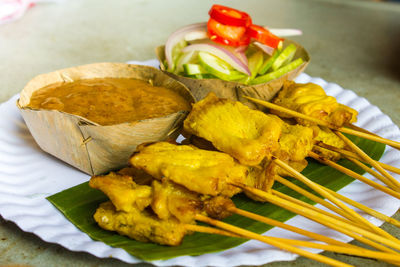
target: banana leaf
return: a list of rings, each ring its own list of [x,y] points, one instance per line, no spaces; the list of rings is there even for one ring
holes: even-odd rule
[[[58,193],[47,198],[50,202],[60,210],[65,216],[69,220],[82,231],[86,233],[94,240],[101,241],[113,247],[118,247],[123,249],[132,255],[143,260],[156,260],[167,259],[179,256],[188,255],[197,255],[225,250],[240,245],[248,240],[243,239],[198,233],[186,236],[180,246],[174,247],[163,246],[151,243],[144,243],[136,241],[124,236],[119,235],[115,232],[106,231],[100,228],[93,219],[93,215],[99,204],[107,200],[107,197],[100,191],[90,188],[87,182]],[[310,159],[307,167],[302,173],[312,180],[335,191],[337,191],[352,182],[353,179],[327,166],[318,163]],[[238,208],[250,211],[282,222],[292,218],[295,214],[274,205],[267,203],[261,203],[250,200],[243,194],[239,194],[233,198],[234,202]],[[223,220],[226,222],[249,230],[258,233],[263,233],[273,227],[244,217],[233,215]],[[359,138],[350,137],[356,144],[375,160],[379,160],[385,150],[385,145]],[[312,204],[316,204],[293,191],[280,183],[276,182],[273,188],[279,191]],[[364,174],[362,170],[350,162],[342,159],[338,163],[359,173]],[[293,179],[292,181],[298,185],[310,191],[306,186]]]

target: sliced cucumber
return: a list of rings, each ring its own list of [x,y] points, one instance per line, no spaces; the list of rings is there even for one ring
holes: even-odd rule
[[[238,82],[245,79],[249,78],[251,77],[243,73],[236,70],[232,70],[230,75],[228,79],[226,80],[229,81],[238,81]]]
[[[231,67],[226,63],[222,60],[206,52],[199,52],[198,57],[200,64],[210,73],[222,79],[226,79],[231,73]]]
[[[182,53],[182,49],[186,46],[187,46],[187,42],[183,39],[174,46],[171,53],[172,57],[172,59],[173,65],[171,69],[167,69],[169,70],[167,71],[174,72],[176,68],[177,62]]]
[[[249,84],[252,79],[251,77],[246,75],[247,76],[241,79],[237,80],[234,81],[236,82],[244,84],[247,84],[245,85]]]
[[[198,64],[183,64],[183,68],[186,75],[192,75],[203,74],[208,73]]]
[[[282,67],[277,70],[258,77],[254,79],[249,83],[252,84],[258,84],[265,83],[278,78],[291,71],[295,69],[303,63],[303,59],[301,58],[299,58]]]
[[[235,70],[228,64],[224,61],[217,57],[206,52],[199,52],[198,57],[200,65],[209,73],[219,78],[220,79],[228,81],[237,80],[245,77],[246,75],[240,72]]]
[[[249,69],[251,73],[251,78],[254,78],[258,73],[258,72],[263,64],[263,57],[264,53],[261,51],[256,51],[255,53],[251,55],[248,59],[248,63]]]
[[[280,53],[279,49],[275,49],[274,53],[268,59],[264,61],[258,72],[259,75],[263,75],[270,69],[272,65],[279,55]]]
[[[275,60],[272,65],[271,67],[273,71],[279,70],[278,69],[282,66],[284,66],[292,60],[296,52],[297,48],[294,44],[290,44],[285,48]]]
[[[191,52],[183,53],[181,54],[176,63],[176,67],[174,73],[176,74],[180,73],[184,71],[183,66],[184,64],[193,63],[198,63],[197,56],[197,52],[193,51],[189,51]]]
[[[218,79],[218,78],[210,74],[206,73],[205,74],[201,74],[189,75],[184,75],[187,77],[197,79]]]

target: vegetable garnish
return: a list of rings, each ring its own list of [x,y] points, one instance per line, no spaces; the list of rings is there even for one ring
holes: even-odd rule
[[[175,67],[176,60],[179,56],[179,51],[175,51],[175,53],[173,53],[173,49],[178,50],[179,46],[186,46],[186,42],[185,38],[187,35],[191,35],[191,33],[195,32],[199,32],[206,31],[205,27],[206,23],[196,23],[198,24],[194,24],[186,26],[178,30],[169,36],[165,46],[165,52],[167,63],[168,70],[172,72],[174,71]]]
[[[286,42],[263,27],[252,23],[251,17],[246,13],[229,7],[218,5],[213,5],[209,12],[210,17],[207,23],[200,23],[187,26],[179,29],[170,35],[165,46],[165,60],[163,69],[180,76],[198,79],[218,79],[245,84],[254,84],[267,80],[258,77],[273,72],[275,73],[266,77],[277,79],[295,70],[293,66],[300,67],[307,63],[307,59],[303,58],[294,64],[289,63],[302,57],[300,53],[296,53],[298,46]],[[210,59],[214,57],[218,59],[204,62],[204,58]],[[226,70],[221,73],[220,66],[224,66]],[[199,58],[199,52],[202,52],[202,59]]]
[[[214,19],[210,18],[207,24],[208,34],[209,38],[213,41],[224,45],[235,46],[248,45],[250,42],[250,37],[246,33],[247,28],[243,27],[231,26],[220,23]]]
[[[270,32],[270,31],[263,27],[258,25],[252,24],[247,29],[247,33],[250,37],[255,39],[260,42],[273,48],[277,48],[280,42],[282,42],[282,39],[275,35]]]
[[[210,18],[211,18],[223,24],[232,26],[247,27],[251,24],[251,20],[250,16],[246,13],[232,8],[220,5],[213,5],[210,10],[209,12]]]

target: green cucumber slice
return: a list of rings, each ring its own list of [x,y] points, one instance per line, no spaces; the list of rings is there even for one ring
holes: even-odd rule
[[[181,54],[176,63],[176,67],[174,73],[176,74],[180,73],[184,71],[183,66],[184,64],[193,63],[197,63],[197,53],[194,51],[189,51],[191,52],[183,53]]]
[[[208,73],[204,73],[204,74],[187,75],[184,75],[187,77],[197,79],[219,79],[213,75],[212,75]]]
[[[209,73],[219,78],[220,79],[228,81],[237,80],[245,77],[246,75],[240,72],[235,70],[228,64],[224,61],[215,56],[210,54],[206,52],[200,52],[198,53],[198,57],[200,65]]]
[[[230,76],[227,80],[228,81],[236,81],[238,82],[242,80],[245,80],[251,77],[243,73],[236,70],[232,70]]]
[[[264,75],[271,67],[274,62],[280,54],[280,53],[279,49],[275,49],[274,53],[265,61],[264,62],[260,68],[258,72],[259,75]]]
[[[248,58],[248,63],[249,69],[251,73],[251,78],[254,78],[257,74],[263,64],[263,58],[264,52],[260,51],[257,51]]]
[[[291,71],[295,69],[303,63],[303,59],[301,58],[299,58],[282,67],[277,70],[258,77],[254,79],[249,83],[253,85],[256,84],[258,84],[265,83],[278,78]]]
[[[251,77],[246,75],[247,76],[241,79],[235,80],[235,82],[241,83],[246,85],[249,84],[252,79]]]
[[[177,62],[182,53],[182,49],[187,46],[187,42],[183,39],[174,46],[171,53],[172,57],[172,59],[173,65],[171,69],[167,69],[169,70],[167,71],[174,72],[176,68]]]
[[[294,44],[290,44],[283,50],[273,63],[271,67],[273,71],[275,71],[279,69],[280,67],[285,65],[290,62],[293,58],[296,52],[297,48]]]
[[[185,74],[190,75],[202,74],[207,73],[199,64],[183,64],[183,67]]]

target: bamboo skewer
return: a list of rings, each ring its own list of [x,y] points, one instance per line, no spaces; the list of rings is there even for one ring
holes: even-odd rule
[[[382,251],[397,254],[399,253],[388,247],[392,247],[396,249],[400,249],[400,245],[392,240],[387,239],[371,232],[353,225],[345,223],[341,221],[317,212],[313,210],[286,200],[255,188],[249,187],[245,185],[238,183],[231,183],[231,184],[241,188],[244,190],[256,195],[261,198],[273,204],[281,207],[312,220],[360,241],[364,243]],[[387,246],[381,245],[383,244]]]
[[[346,243],[315,233],[293,226],[265,217],[260,215],[236,208],[229,208],[228,211],[235,213],[242,216],[250,218],[254,220],[258,221],[277,227],[305,236],[325,243],[335,245],[354,248],[356,246]]]
[[[336,198],[317,183],[313,182],[303,175],[282,161],[275,157],[273,157],[273,161],[278,165],[293,175],[293,177],[299,180],[308,186],[322,196],[326,198],[342,209],[357,221],[368,226],[372,230],[377,233],[384,235],[391,238],[394,238],[386,232],[379,228],[374,225],[367,220],[356,212],[350,208],[345,204]],[[399,243],[400,245],[400,240]]]
[[[295,240],[282,238],[273,237],[269,237],[270,239],[285,243],[294,246],[298,246],[319,249],[344,254],[358,256],[368,258],[372,258],[387,261],[393,263],[400,263],[400,256],[395,254],[379,252],[366,249],[349,244],[344,242],[336,241],[337,245],[329,245],[317,243],[312,242],[308,241]],[[240,238],[247,238],[235,233],[219,229],[220,228],[213,228],[205,226],[186,224],[185,228],[190,231],[211,234],[223,235],[224,236]],[[322,236],[327,239],[331,239],[324,236]]]
[[[400,227],[400,222],[390,217],[376,211],[370,208],[348,198],[328,188],[324,189],[326,190],[337,198],[375,217],[381,220],[385,221],[394,225]],[[335,212],[337,212],[337,208],[328,202],[313,194],[305,190],[285,179],[281,177],[277,176],[276,179],[279,182],[285,185],[293,190],[322,205],[330,209]],[[273,194],[277,195],[279,197],[284,198],[290,201],[296,200],[278,191],[272,190]],[[297,204],[303,205],[307,205],[307,207],[312,207],[317,208],[307,203],[297,200]],[[337,219],[344,221],[343,218],[333,217]],[[362,225],[355,225],[359,227],[362,227]],[[354,225],[354,224],[348,221],[347,222]],[[392,238],[390,235],[387,237]],[[335,207],[336,209],[331,209]]]
[[[380,165],[385,169],[388,171],[398,174],[400,174],[400,169],[390,165],[386,164],[382,162],[374,161],[376,162]]]
[[[372,160],[369,156],[346,137],[341,133],[337,131],[334,131],[346,144],[348,146],[355,152],[366,162],[372,166],[382,174],[387,180],[386,184],[396,191],[400,191],[400,183],[392,176],[388,173],[378,164]]]
[[[362,128],[350,123],[346,123],[344,126],[351,129],[361,132],[365,132],[364,133],[376,136],[379,136],[375,134],[363,128]]]
[[[327,243],[327,245],[313,242],[271,237],[269,238],[295,246],[299,246],[324,250],[339,253],[382,260],[386,261],[400,263],[400,255],[397,255],[389,253],[384,253],[361,248],[351,244],[346,243],[318,234],[292,226],[283,223],[278,221],[236,208],[230,208],[229,211],[247,217],[278,227],[292,231],[319,241]],[[246,238],[246,236],[242,236],[236,233],[215,228],[190,224],[186,224],[185,228],[190,231],[212,234],[222,235],[230,237],[242,238]]]
[[[352,248],[330,245],[315,243],[308,241],[295,240],[275,237],[269,237],[275,239],[282,242],[286,242],[291,245],[312,248],[319,249],[344,254],[358,256],[368,258],[372,258],[386,261],[395,264],[400,265],[400,255],[393,254],[389,253],[381,252],[360,248],[361,247]]]
[[[326,264],[333,266],[352,266],[342,262],[326,257],[322,255],[312,253],[298,248],[281,241],[276,240],[276,239],[265,236],[260,235],[244,229],[227,224],[217,220],[215,220],[203,215],[197,214],[195,217],[196,220],[203,222],[240,235],[248,238],[258,240],[260,241],[276,247],[280,249],[288,251]]]
[[[366,206],[360,203],[350,199],[326,187],[326,190],[342,201],[347,203],[352,206],[357,208],[381,220],[389,223],[395,226],[400,227],[400,221],[385,215]],[[322,205],[328,205],[326,207],[334,211],[330,206],[336,207],[317,196],[307,191],[285,179],[279,176],[276,176],[276,181],[280,182],[293,190]],[[290,202],[290,197],[278,191],[272,190],[273,194],[275,194],[280,197],[288,199]],[[340,219],[345,220],[340,217],[335,217],[336,219]],[[313,206],[306,203],[305,204],[310,206],[315,208],[317,208]],[[301,201],[291,198],[294,200]],[[332,215],[331,213],[327,216]]]
[[[376,178],[381,181],[386,179],[385,178],[383,176],[372,169],[358,160],[350,157],[350,158],[347,159],[352,162]]]
[[[389,145],[397,149],[400,149],[400,143],[395,141],[383,138],[375,135],[367,134],[367,133],[343,127],[339,127],[328,122],[300,113],[278,105],[265,101],[247,96],[243,96],[243,97],[268,108],[276,110],[290,115],[296,117],[304,119],[315,123],[319,125],[327,127],[338,131],[367,139],[381,143]]]
[[[277,196],[300,205],[303,205],[307,207],[323,214],[344,222],[351,224],[355,226],[363,228],[367,230],[371,229],[363,224],[356,223],[345,218],[344,211],[335,206],[321,198],[305,190],[298,186],[283,178],[278,176],[276,179],[279,182],[285,185],[293,190],[314,201],[326,207],[336,213],[344,217],[340,217],[335,215],[324,210],[319,209],[312,205],[297,199],[293,198],[273,189],[272,193]]]
[[[275,220],[266,217],[250,212],[234,207],[229,207],[227,210],[230,212],[258,221],[277,227],[299,234],[325,243],[334,245],[350,247],[356,247],[356,246],[346,243],[315,233],[293,226],[285,224],[285,223]],[[214,228],[205,227],[203,228],[200,226],[195,225],[195,226],[189,224],[187,226],[189,230],[207,233],[211,233],[224,235],[238,237],[228,233],[229,232],[221,233],[213,232]],[[199,227],[199,230],[194,228]]]
[[[344,222],[350,224],[360,227],[365,228],[365,226],[361,224],[356,224],[353,222],[345,219],[341,217],[334,216],[334,215],[323,210],[317,208],[312,205],[309,204],[300,200],[293,198],[278,191],[272,190],[272,193],[282,198],[287,200],[300,205],[300,206],[309,208],[328,216],[330,216],[334,218]],[[368,243],[372,241],[359,237],[352,236],[350,231],[350,233],[349,233],[344,230],[340,231],[354,238],[369,245],[379,249],[381,248],[383,252],[384,251],[390,251],[385,249],[387,249],[387,248],[375,243]],[[309,193],[313,196],[317,198],[316,196]],[[292,185],[297,187],[294,183]],[[391,220],[393,218],[387,217]],[[332,205],[333,207],[337,208],[337,207]],[[311,218],[309,218],[309,219],[310,219],[317,221]],[[334,226],[330,228],[334,229]],[[325,200],[321,199],[319,199],[323,201]],[[325,203],[327,203],[331,205],[331,204],[327,202]],[[286,179],[281,178],[284,180]],[[340,194],[337,195],[341,196]],[[389,262],[392,263],[394,262]]]
[[[309,156],[322,163],[336,169],[349,176],[356,179],[361,181],[376,189],[388,194],[396,198],[400,199],[400,193],[373,181],[355,172],[336,163],[332,161],[320,156],[313,152],[309,152]],[[370,168],[365,165],[354,159],[349,159],[361,167],[368,172],[373,172]],[[380,175],[376,173],[378,177],[380,177]]]
[[[230,232],[215,228],[204,226],[192,224],[185,224],[184,226],[186,230],[195,232],[199,232],[203,233],[212,234],[222,235],[224,236],[241,238],[243,237],[234,233]]]
[[[385,215],[366,206],[360,203],[350,199],[334,191],[327,188],[328,191],[339,199],[373,216],[381,220],[389,223],[395,226],[400,227],[400,221]]]
[[[388,262],[392,263],[396,260],[396,263],[400,263],[400,255],[396,255],[387,253],[383,253],[369,250],[364,251],[359,247],[346,243],[318,234],[302,229],[289,225],[283,223],[266,217],[239,209],[235,208],[230,208],[227,210],[240,215],[246,217],[278,227],[312,238],[316,240],[324,242],[329,245],[321,244],[317,244],[312,242],[287,239],[279,238],[278,241],[280,240],[288,243],[292,245],[313,248],[319,249],[358,256],[374,258],[384,260],[391,260]],[[375,257],[373,253],[378,253]],[[269,238],[275,238],[274,236]]]
[[[325,144],[322,142],[317,142],[317,144],[313,146],[315,146],[319,147],[336,152],[341,154],[347,158],[352,158],[363,161],[356,153],[343,149],[338,148]],[[390,165],[377,161],[373,160],[378,164],[382,166],[382,168],[383,168],[394,173],[400,174],[400,169]]]

